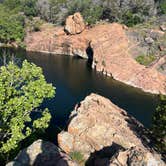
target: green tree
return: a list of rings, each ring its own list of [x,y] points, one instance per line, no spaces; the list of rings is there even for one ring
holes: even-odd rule
[[[24,29],[24,18],[23,16],[19,14],[15,14],[15,12],[10,10],[6,8],[1,5],[0,6],[0,42],[5,43],[9,43],[14,41],[18,41],[19,42],[23,40],[25,34]]]
[[[88,24],[95,24],[97,20],[98,22],[102,16],[103,12],[103,8],[101,6],[97,5],[96,4],[91,1],[93,0],[83,0],[85,1],[79,0],[74,0],[68,3],[70,4],[67,5],[68,9],[68,15],[73,14],[76,12],[80,12],[83,16],[85,20]]]
[[[155,137],[157,141],[156,146],[157,144],[157,148],[162,152],[165,152],[166,150],[166,96],[161,96],[160,99],[160,104],[157,108],[154,114],[153,119],[153,134]]]
[[[19,147],[19,143],[26,138],[32,134],[36,132],[40,132],[47,128],[50,120],[51,116],[47,108],[43,111],[38,111],[38,107],[40,106],[44,99],[53,97],[55,93],[55,89],[52,85],[47,83],[42,73],[41,68],[24,60],[22,67],[18,67],[18,66],[11,62],[6,66],[0,67],[0,157],[5,160],[12,151]],[[31,115],[32,111],[38,113],[38,118],[32,119]]]
[[[21,3],[21,9],[24,13],[26,16],[37,16],[37,15],[36,0],[22,0]]]
[[[49,18],[48,20],[53,23],[56,24],[62,24],[64,22],[65,18],[65,14],[66,14],[65,10],[63,10],[66,5],[67,0],[49,0],[49,10],[50,10],[49,14]]]
[[[160,6],[159,4],[160,8],[162,14],[166,14],[166,1],[164,0],[160,0]]]
[[[3,5],[7,7],[5,8],[10,8],[8,9],[12,10],[16,8],[19,8],[21,4],[21,0],[4,0],[3,4],[5,4]]]

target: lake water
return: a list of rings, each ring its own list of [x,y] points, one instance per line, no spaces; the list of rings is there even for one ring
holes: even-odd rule
[[[41,108],[47,107],[50,109],[53,117],[50,129],[48,132],[52,132],[58,126],[65,126],[68,119],[70,112],[75,108],[73,107],[91,93],[95,93],[103,96],[108,98],[115,104],[124,109],[147,127],[150,127],[152,115],[157,105],[157,97],[141,91],[136,88],[133,88],[103,75],[95,71],[89,67],[87,61],[83,59],[66,56],[37,53],[27,53],[26,56],[21,58],[25,58],[29,61],[34,63],[42,68],[47,81],[48,82],[53,84],[56,88],[56,93],[55,98],[46,101],[42,104]]]

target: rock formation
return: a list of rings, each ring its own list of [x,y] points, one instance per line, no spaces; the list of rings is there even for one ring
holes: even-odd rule
[[[27,166],[31,165],[40,166],[77,166],[77,164],[72,161],[68,155],[67,155],[63,152],[57,147],[53,144],[49,142],[46,142],[41,140],[37,140],[31,145],[27,148],[21,151],[15,159],[15,160],[7,164],[6,166]]]
[[[115,163],[121,162],[123,166],[127,166],[129,161],[131,165],[135,165],[140,166],[144,165],[165,166],[159,155],[150,148],[149,147],[150,141],[147,137],[148,131],[137,121],[132,117],[128,115],[125,111],[119,108],[115,105],[109,100],[105,98],[95,94],[91,94],[90,96],[86,97],[84,101],[81,102],[79,107],[74,110],[71,115],[71,120],[69,123],[67,131],[61,132],[58,136],[58,141],[59,145],[66,153],[75,152],[81,152],[86,160],[88,165],[103,166],[108,165],[116,165]]]
[[[66,20],[65,31],[70,34],[73,35],[81,33],[85,28],[85,24],[83,18],[80,13],[76,13],[73,15],[69,16]]]
[[[101,24],[97,25],[92,28],[84,30],[81,34],[71,35],[67,35],[62,33],[63,27],[45,27],[39,32],[35,32],[28,35],[25,41],[27,46],[27,51],[48,52],[64,55],[79,56],[83,58],[90,58],[94,61],[92,67],[96,69],[96,70],[114,78],[115,79],[127,84],[141,89],[146,92],[157,94],[166,94],[166,76],[160,73],[156,70],[151,68],[146,67],[137,63],[132,57],[129,50],[131,49],[131,44],[126,34],[126,27],[116,23],[111,24]],[[88,49],[91,49],[91,53],[88,52]],[[57,35],[59,31],[61,35]]]

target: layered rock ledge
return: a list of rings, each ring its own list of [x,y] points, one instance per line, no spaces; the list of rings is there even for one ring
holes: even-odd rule
[[[91,95],[85,98],[86,99],[79,104],[71,114],[71,119],[68,126],[67,131],[62,131],[58,136],[58,142],[60,147],[67,153],[75,152],[79,152],[83,154],[87,165],[102,166],[111,165],[124,165],[122,166],[132,165],[143,166],[141,165],[150,166],[163,166],[165,165],[158,154],[153,150],[150,145],[150,141],[147,136],[149,132],[141,124],[132,117],[126,114],[126,112],[115,105],[109,100],[101,96],[95,94],[91,94]]]
[[[45,25],[42,27],[40,32],[35,32],[28,34],[25,41],[27,46],[27,51],[42,52],[75,56],[79,56],[83,58],[92,59],[92,67],[96,69],[97,71],[102,72],[107,75],[112,77],[117,80],[127,84],[141,89],[146,92],[149,92],[155,94],[166,94],[166,76],[160,73],[154,68],[147,68],[144,66],[137,63],[132,57],[129,52],[131,44],[125,32],[126,32],[127,28],[122,25],[115,23],[110,24],[101,24],[97,25],[92,28],[86,28],[82,33],[73,35],[67,35],[64,31],[64,27],[56,27]]]

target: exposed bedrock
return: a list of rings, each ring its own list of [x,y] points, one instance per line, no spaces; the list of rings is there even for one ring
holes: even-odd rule
[[[160,73],[154,68],[147,68],[144,66],[137,63],[132,57],[130,53],[131,43],[126,35],[127,27],[116,23],[108,24],[102,24],[96,25],[92,28],[87,27],[84,31],[79,34],[73,35],[67,35],[64,31],[64,27],[51,27],[47,25],[43,26],[40,32],[35,32],[28,34],[25,41],[27,46],[27,50],[30,51],[43,52],[75,56],[79,56],[86,59],[90,58],[93,62],[91,66],[97,70],[97,71],[102,72],[107,75],[126,84],[139,88],[146,92],[157,94],[166,94],[166,76]]]
[[[161,156],[154,151],[151,146],[151,141],[147,136],[149,132],[144,126],[132,117],[126,114],[126,112],[115,105],[109,100],[101,96],[95,94],[91,94],[82,101],[79,106],[76,106],[75,110],[71,114],[71,119],[68,125],[67,131],[62,131],[58,136],[58,141],[59,145],[66,153],[77,152],[82,153],[86,161],[87,166],[109,166],[107,165],[114,166],[121,165],[126,166],[131,165],[144,166],[164,166],[164,162],[161,160]]]

